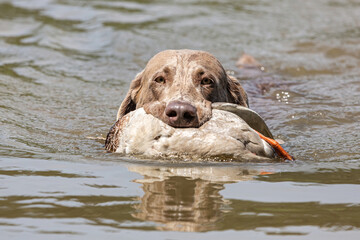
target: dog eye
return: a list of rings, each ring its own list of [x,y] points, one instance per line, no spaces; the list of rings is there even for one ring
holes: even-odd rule
[[[201,85],[208,85],[213,84],[213,80],[212,80],[208,78],[203,78],[201,81]]]
[[[165,83],[165,78],[161,76],[160,76],[156,78],[155,79],[154,81],[158,83]]]

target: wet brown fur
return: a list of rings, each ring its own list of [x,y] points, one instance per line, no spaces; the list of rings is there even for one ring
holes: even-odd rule
[[[119,135],[121,135],[121,125],[128,120],[124,117],[128,113],[137,109],[143,107],[146,113],[150,114],[168,124],[168,119],[165,113],[165,109],[168,103],[172,101],[181,101],[189,103],[195,107],[198,121],[194,127],[198,127],[210,119],[212,115],[211,103],[216,102],[224,102],[235,103],[247,107],[249,106],[247,95],[238,80],[228,75],[218,60],[208,52],[189,50],[167,50],[157,54],[149,61],[144,70],[139,73],[131,83],[130,88],[118,111],[117,117],[117,121],[110,130],[107,136],[105,147],[108,151],[117,151]],[[207,85],[201,84],[204,78],[211,79],[212,83]],[[165,82],[159,83],[156,79],[163,78]]]
[[[225,102],[234,103],[248,107],[248,101],[246,93],[240,84],[235,78],[228,76],[221,64],[216,58],[207,52],[190,50],[166,50],[155,55],[148,63],[144,70],[138,74],[132,82],[128,92],[118,111],[117,119],[138,108],[144,107],[145,111],[167,123],[166,115],[164,114],[164,110],[167,104],[171,101],[178,100],[188,102],[196,107],[200,126],[205,122],[211,118],[211,103],[216,102]],[[213,84],[205,86],[201,84],[202,78],[208,78],[212,80]],[[164,79],[164,83],[159,83],[155,81],[160,77]]]

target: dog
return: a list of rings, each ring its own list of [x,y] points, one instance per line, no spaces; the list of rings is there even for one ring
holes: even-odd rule
[[[234,103],[242,106],[249,107],[247,94],[239,82],[234,78],[228,75],[221,64],[214,56],[209,53],[204,51],[188,50],[167,50],[159,53],[149,60],[144,70],[139,73],[131,83],[130,88],[117,113],[117,120],[130,112],[139,108],[144,108],[147,114],[150,114],[171,126],[177,128],[198,128],[211,118],[212,114],[211,103],[220,102]]]
[[[239,111],[236,106],[244,107],[246,114],[249,114],[249,104],[247,94],[237,79],[228,75],[221,64],[214,56],[207,52],[183,49],[185,50],[168,50],[160,52],[150,59],[144,70],[137,74],[130,84],[130,88],[117,113],[117,120],[108,133],[105,143],[106,150],[127,153],[136,153],[152,155],[167,154],[195,154],[201,156],[217,155],[248,156],[247,153],[273,158],[274,151],[281,157],[285,159],[293,159],[273,138],[269,130],[267,135],[253,129],[249,125],[254,126],[253,119],[248,123],[231,114],[225,112],[229,111],[234,113]],[[213,113],[217,116],[212,119],[212,109],[218,103],[222,103],[222,108],[226,108],[225,103],[233,104],[232,110]],[[233,148],[226,150],[223,146],[230,146],[233,142]],[[255,116],[256,112],[251,112],[250,116]],[[261,121],[261,125],[267,125]],[[202,144],[202,148],[197,148]]]

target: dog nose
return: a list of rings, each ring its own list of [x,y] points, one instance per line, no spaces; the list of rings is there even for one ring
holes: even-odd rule
[[[194,106],[189,103],[181,101],[172,101],[166,106],[165,111],[165,113],[168,118],[169,125],[175,127],[198,127],[199,125],[198,119],[197,116],[197,110]]]

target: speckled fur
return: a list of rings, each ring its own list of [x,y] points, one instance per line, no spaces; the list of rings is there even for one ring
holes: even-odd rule
[[[235,103],[243,106],[248,107],[248,101],[246,93],[238,81],[234,78],[228,76],[221,64],[215,57],[208,53],[203,51],[187,50],[167,50],[157,54],[149,61],[144,70],[139,73],[132,82],[129,90],[118,111],[117,119],[134,110],[143,107],[146,112],[168,124],[168,118],[164,111],[165,107],[172,101],[183,101],[192,104],[197,110],[197,123],[193,127],[199,127],[211,118],[211,103],[216,102],[224,102]],[[210,86],[205,86],[200,83],[203,78],[210,78],[214,83]],[[163,77],[165,81],[160,84],[155,80],[159,77]]]

